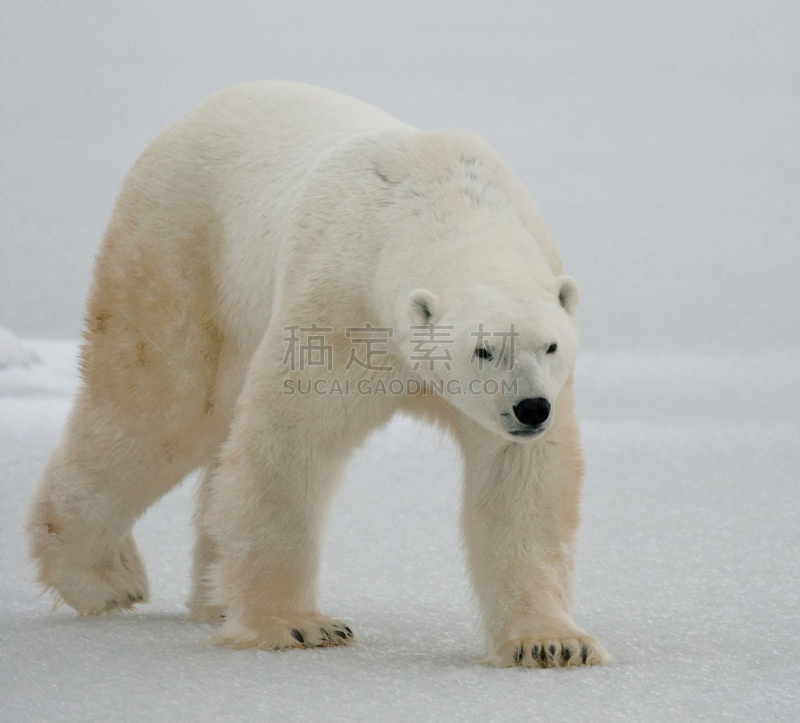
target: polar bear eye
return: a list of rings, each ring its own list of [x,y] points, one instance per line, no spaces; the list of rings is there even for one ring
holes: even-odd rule
[[[548,348],[546,353],[548,354],[552,354],[556,352],[557,348],[557,344],[556,343],[552,343]]]
[[[484,347],[480,347],[475,349],[475,353],[476,357],[486,360],[493,360],[493,355],[492,350]]]

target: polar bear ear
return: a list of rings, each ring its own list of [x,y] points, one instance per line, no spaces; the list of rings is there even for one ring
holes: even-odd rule
[[[562,275],[556,278],[556,287],[558,290],[558,298],[561,305],[569,314],[573,316],[577,313],[577,309],[579,297],[579,290],[577,282],[571,277],[567,275]]]
[[[424,289],[419,289],[411,293],[408,302],[408,310],[409,316],[413,324],[418,325],[426,325],[430,324],[436,312],[439,300],[436,295]]]

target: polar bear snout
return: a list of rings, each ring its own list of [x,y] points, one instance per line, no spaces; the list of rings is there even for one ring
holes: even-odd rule
[[[551,406],[548,400],[543,397],[537,397],[535,398],[524,398],[513,407],[513,411],[514,415],[520,424],[524,425],[524,429],[518,430],[511,433],[524,436],[543,431],[543,427],[550,418]]]

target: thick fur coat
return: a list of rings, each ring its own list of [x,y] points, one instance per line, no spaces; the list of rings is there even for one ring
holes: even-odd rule
[[[127,609],[148,599],[147,577],[131,533],[137,517],[194,469],[204,468],[196,509],[197,538],[190,609],[194,619],[219,623],[217,642],[234,647],[285,648],[351,644],[351,628],[319,613],[316,587],[321,529],[344,463],[366,436],[400,410],[444,425],[462,447],[465,465],[462,526],[471,578],[483,615],[488,661],[496,664],[547,667],[603,663],[609,656],[570,616],[575,542],[583,464],[573,405],[572,370],[578,345],[577,286],[565,273],[557,250],[524,187],[484,141],[465,131],[422,132],[362,102],[311,86],[268,82],[237,86],[206,101],[154,141],[125,179],[96,263],[81,358],[83,383],[60,445],[52,455],[36,496],[28,528],[40,581],[83,615]],[[364,362],[353,329],[380,331],[379,354]],[[421,348],[419,334],[441,332],[438,356]],[[302,356],[322,339],[322,360]]]

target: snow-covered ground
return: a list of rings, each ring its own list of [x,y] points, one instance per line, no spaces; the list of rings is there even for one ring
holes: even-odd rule
[[[115,617],[83,618],[38,596],[25,558],[22,531],[25,509],[43,462],[63,426],[75,385],[75,342],[27,341],[42,363],[0,370],[0,669],[0,717],[3,721],[450,720],[794,720],[800,710],[798,639],[800,635],[800,497],[800,430],[796,407],[800,365],[791,359],[666,357],[585,354],[578,369],[582,425],[588,463],[576,607],[576,619],[600,639],[616,659],[609,668],[573,670],[494,670],[474,663],[481,651],[457,536],[459,461],[452,443],[427,428],[398,417],[355,457],[330,517],[322,585],[322,609],[351,623],[360,640],[353,648],[277,653],[218,649],[205,645],[209,628],[184,621],[191,548],[191,478],[167,496],[138,523],[135,532],[148,564],[153,600],[136,612]]]

